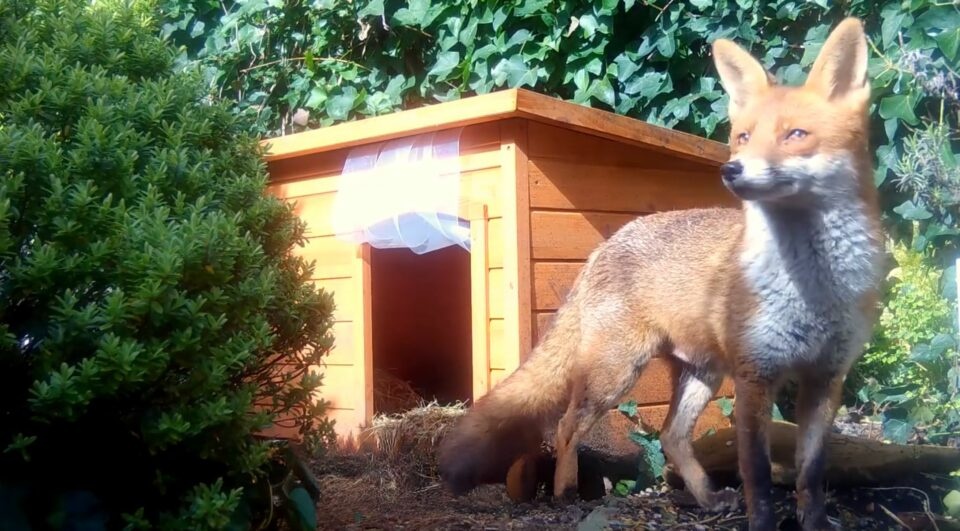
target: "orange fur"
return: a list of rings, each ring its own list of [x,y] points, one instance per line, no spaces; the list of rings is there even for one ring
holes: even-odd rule
[[[822,493],[823,439],[835,413],[842,380],[861,350],[874,317],[882,249],[879,219],[867,141],[866,43],[859,20],[846,19],[829,36],[803,87],[782,87],[745,51],[725,39],[714,43],[715,62],[730,99],[732,160],[721,171],[726,185],[745,202],[742,209],[701,209],[657,213],[627,224],[592,253],[552,325],[525,363],[473,406],[440,447],[440,475],[455,493],[463,493],[482,483],[504,482],[513,463],[532,454],[551,430],[557,451],[553,495],[571,497],[578,487],[576,448],[581,437],[630,390],[647,361],[655,355],[668,355],[677,366],[675,395],[661,438],[665,454],[697,501],[705,508],[724,509],[737,504],[733,491],[715,491],[689,444],[695,422],[716,391],[724,374],[734,376],[740,469],[751,529],[774,529],[767,433],[773,395],[782,379],[798,377],[801,439],[797,456],[799,512],[805,530],[828,528]],[[523,469],[518,465],[510,475],[518,478]]]

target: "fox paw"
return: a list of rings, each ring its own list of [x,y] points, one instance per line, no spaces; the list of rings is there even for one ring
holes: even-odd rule
[[[703,502],[701,506],[706,510],[714,512],[723,512],[737,509],[739,505],[739,496],[736,490],[727,488],[722,490],[711,492]]]

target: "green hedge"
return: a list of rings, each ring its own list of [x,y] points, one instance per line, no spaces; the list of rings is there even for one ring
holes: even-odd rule
[[[26,0],[0,3],[0,261],[0,528],[16,529],[28,519],[36,529],[68,522],[74,526],[208,529],[259,521],[272,512],[270,495],[279,493],[276,450],[253,435],[282,416],[309,439],[330,437],[330,424],[319,420],[326,404],[310,399],[322,380],[306,370],[330,349],[333,299],[307,282],[310,267],[288,254],[302,240],[304,227],[289,205],[262,194],[268,176],[251,124],[222,103],[209,102],[199,77],[173,73],[175,55],[159,38],[157,25],[119,1]]]

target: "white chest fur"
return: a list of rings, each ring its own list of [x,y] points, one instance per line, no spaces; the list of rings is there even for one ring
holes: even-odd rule
[[[746,330],[746,345],[751,357],[772,371],[800,363],[844,364],[869,334],[869,327],[859,310],[862,297],[879,282],[879,252],[869,235],[867,218],[862,211],[851,207],[810,210],[784,210],[747,203],[745,244],[741,259],[746,282],[759,305]]]

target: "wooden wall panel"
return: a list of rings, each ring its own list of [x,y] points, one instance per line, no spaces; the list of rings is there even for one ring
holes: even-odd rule
[[[533,284],[534,288],[533,303],[533,311],[552,310],[557,310],[565,299],[577,276],[583,268],[584,262],[553,262],[539,261],[534,264],[533,273]]]
[[[536,122],[529,122],[529,144],[527,153],[529,158],[551,158],[576,163],[588,160],[593,164],[667,169],[676,170],[702,170],[711,167],[704,164],[658,152],[620,143],[593,135],[581,133],[560,127]],[[720,163],[716,167],[717,174]]]
[[[576,163],[553,159],[531,159],[529,163],[531,208],[638,213],[718,205],[735,206],[739,203],[722,184],[719,177],[703,170],[692,171],[649,169],[636,167],[608,166],[593,164]]]
[[[555,259],[566,260],[585,260],[597,246],[625,224],[637,218],[636,214],[587,213],[575,212],[532,211],[531,216],[531,253],[535,260]]]

